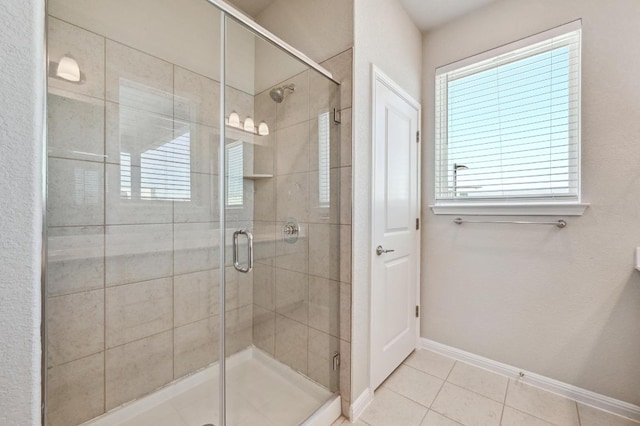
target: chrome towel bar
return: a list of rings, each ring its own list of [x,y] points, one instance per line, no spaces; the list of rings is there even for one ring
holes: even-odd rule
[[[464,220],[461,218],[454,219],[454,223],[460,225],[464,223],[487,223],[510,224],[537,225],[552,225],[556,226],[561,229],[567,227],[567,222],[564,220],[559,220],[555,222],[541,222],[519,221],[496,221],[468,220]]]

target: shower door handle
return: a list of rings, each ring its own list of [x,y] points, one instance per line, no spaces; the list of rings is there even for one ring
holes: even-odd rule
[[[233,264],[234,268],[240,272],[245,273],[250,272],[253,268],[253,235],[249,230],[245,229],[241,229],[234,232],[233,237]],[[248,263],[246,266],[241,264],[238,259],[239,257],[238,253],[239,251],[239,236],[244,234],[247,238],[248,254]]]
[[[376,249],[376,254],[379,256],[386,253],[395,252],[395,249],[384,249],[380,244]]]

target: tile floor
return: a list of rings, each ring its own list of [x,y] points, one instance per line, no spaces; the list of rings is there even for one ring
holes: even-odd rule
[[[351,424],[362,426],[489,426],[493,425],[520,426],[639,426],[640,423],[599,410],[485,370],[452,359],[427,350],[417,350],[376,390],[374,400],[357,422],[352,423],[343,418],[336,421],[333,426],[347,426]]]

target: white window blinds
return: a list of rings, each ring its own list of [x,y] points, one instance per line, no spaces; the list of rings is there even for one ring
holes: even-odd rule
[[[578,23],[572,23],[562,31],[556,29],[482,55],[437,70],[436,77],[436,204],[480,202],[491,203],[528,202],[579,202],[580,104],[580,52],[581,34]]]
[[[174,129],[174,119],[158,111],[172,111],[174,99],[172,94],[121,78],[119,84],[120,101],[119,110],[120,176],[120,191],[122,199],[142,200],[191,201],[191,136],[189,132],[176,133]]]

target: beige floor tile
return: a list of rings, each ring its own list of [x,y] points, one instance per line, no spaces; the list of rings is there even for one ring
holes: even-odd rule
[[[383,386],[424,406],[429,407],[433,402],[444,381],[410,367],[402,365],[384,382]]]
[[[352,423],[347,419],[341,426],[372,426],[367,423],[360,419],[359,419]]]
[[[480,426],[499,425],[503,405],[499,403],[476,393],[467,390],[446,382],[432,405],[432,409],[442,415],[466,425]]]
[[[424,349],[417,349],[411,356],[404,361],[404,364],[422,371],[442,379],[446,379],[454,365],[455,361],[452,359]]]
[[[362,416],[363,421],[372,426],[404,426],[419,425],[427,412],[426,408],[394,392],[384,388],[382,388],[375,392],[374,400],[365,411]]]
[[[528,414],[522,412],[510,407],[505,406],[502,418],[501,426],[553,426],[552,423],[547,422],[543,420]]]
[[[351,423],[348,419],[344,417],[341,417],[335,421],[331,426],[353,426],[351,425],[360,426],[371,426],[361,420],[356,420],[356,422]]]
[[[563,397],[543,390],[514,380],[510,380],[506,400],[506,405],[514,408],[560,426],[579,426],[576,402]]]
[[[508,378],[477,367],[472,366],[468,364],[457,362],[447,380],[449,382],[487,397],[499,402],[503,404],[507,388]]]
[[[429,411],[420,426],[459,426],[461,424],[433,411]]]
[[[627,418],[619,416],[582,404],[578,404],[578,408],[580,419],[580,424],[583,426],[599,426],[603,425],[612,426],[638,426],[640,422],[636,422]]]

